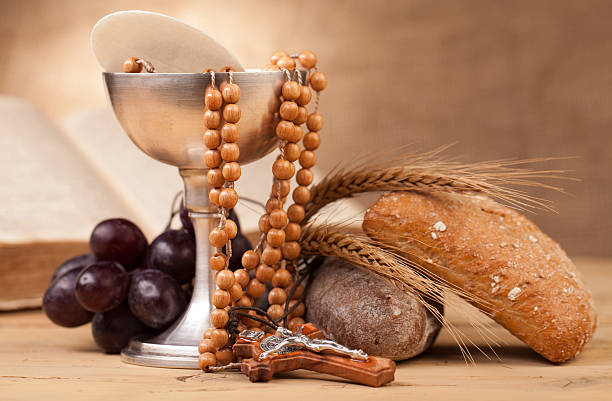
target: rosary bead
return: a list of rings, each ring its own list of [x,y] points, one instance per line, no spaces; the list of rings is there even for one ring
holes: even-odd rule
[[[299,238],[301,234],[301,228],[299,224],[292,222],[291,222],[284,228],[285,234],[285,240],[288,241],[297,241]]]
[[[300,317],[304,315],[305,313],[305,307],[304,303],[300,302],[297,300],[291,300],[289,303],[289,309],[293,308],[296,303],[298,303],[298,305],[288,316],[290,319],[294,317]]]
[[[221,143],[221,136],[220,136],[218,131],[216,130],[207,130],[203,135],[203,141],[205,145],[208,149],[216,149]]]
[[[287,143],[284,149],[284,153],[285,159],[291,162],[294,162],[299,159],[300,153],[301,155],[301,150],[299,146],[295,143]],[[300,127],[296,126],[297,129],[301,129]]]
[[[242,287],[239,283],[235,282],[231,288],[229,290],[231,301],[234,302],[238,300],[242,297],[243,294]]]
[[[276,65],[280,58],[285,57],[289,57],[289,55],[287,52],[283,51],[277,51],[270,57],[271,64]]]
[[[217,328],[224,328],[229,320],[229,316],[227,311],[224,309],[213,309],[210,314],[210,320],[212,325]]]
[[[205,151],[204,156],[204,161],[208,168],[215,168],[219,166],[222,162],[221,156],[218,150],[210,150],[210,149]]]
[[[236,123],[240,120],[241,114],[241,109],[239,105],[235,104],[227,104],[223,109],[223,117],[226,122],[232,123]]]
[[[286,138],[288,138],[293,135],[294,125],[291,121],[281,120],[277,125],[275,130],[277,137],[284,140],[289,140]]]
[[[293,70],[296,68],[296,64],[295,60],[290,57],[286,56],[281,58],[277,61],[276,65],[282,69]]]
[[[221,119],[221,115],[219,111],[207,110],[204,113],[204,125],[209,129],[215,129],[219,126]]]
[[[304,51],[298,54],[298,60],[302,66],[306,69],[311,69],[315,67],[317,60],[317,58],[315,54],[309,51]]]
[[[309,169],[313,167],[316,163],[316,156],[314,152],[307,150],[303,150],[305,151],[302,151],[299,159],[300,165],[304,168]]]
[[[268,232],[267,235],[266,240],[269,245],[273,247],[281,247],[283,244],[285,240],[285,234],[283,230],[275,228],[271,228]]]
[[[315,91],[319,92],[325,89],[327,85],[327,79],[326,75],[322,72],[318,71],[320,72],[316,72],[311,76],[310,80],[310,84]]]
[[[216,350],[213,343],[212,344],[212,340],[208,339],[204,339],[199,343],[198,347],[198,351],[201,355],[202,354],[206,352],[215,352]]]
[[[274,176],[275,177],[282,180],[286,180],[291,179],[295,171],[295,167],[288,160],[279,159],[274,162],[272,167],[272,171]]]
[[[269,293],[268,296],[268,301],[271,305],[274,304],[282,305],[287,299],[287,294],[285,290],[281,288],[272,288]]]
[[[236,181],[240,178],[241,174],[241,170],[240,165],[236,162],[228,162],[223,165],[222,170],[222,174],[225,180],[228,181]]]
[[[238,229],[236,224],[233,220],[229,219],[226,219],[224,230],[230,240],[235,238],[237,234]]]
[[[295,101],[301,106],[306,106],[311,101],[312,97],[312,92],[310,88],[308,86],[304,85],[300,85],[300,94],[297,100]]]
[[[291,101],[284,101],[281,105],[279,109],[279,113],[281,118],[285,120],[292,121],[297,117],[298,113],[298,106],[295,102]]]
[[[266,211],[268,214],[272,212],[274,210],[281,208],[281,204],[279,200],[276,198],[270,198],[266,203],[265,207]]]
[[[304,286],[300,284],[301,285],[298,285],[293,293],[292,298],[293,299],[299,299],[302,295],[304,292]]]
[[[243,269],[239,269],[235,271],[234,272],[235,280],[241,287],[245,287],[248,283],[250,279],[250,276],[247,270]]]
[[[219,288],[225,290],[229,290],[234,285],[235,281],[235,277],[232,271],[228,269],[225,269],[218,272],[216,276],[216,283]]]
[[[211,203],[217,206],[219,205],[219,195],[221,191],[219,188],[211,188],[209,191],[209,199]]]
[[[223,347],[227,344],[229,339],[229,335],[227,331],[224,329],[215,328],[211,333],[211,339],[216,348],[219,349]]]
[[[207,328],[209,329],[205,330],[203,337],[203,339],[211,339],[211,334],[214,329],[215,328]]]
[[[298,116],[293,120],[294,124],[299,125],[301,125],[307,121],[308,117],[308,111],[305,107],[301,106],[298,109]]]
[[[266,234],[271,227],[269,220],[269,216],[266,214],[261,216],[258,223],[258,227],[261,233],[262,233]],[[267,206],[266,209],[267,211]]]
[[[298,327],[296,326],[301,325],[305,324],[305,322],[303,318],[299,317],[295,317],[288,321],[288,329],[293,331]]]
[[[281,92],[284,99],[290,101],[298,99],[300,95],[300,85],[295,81],[287,81],[282,86],[282,88]]]
[[[216,227],[211,230],[211,231],[209,235],[209,241],[213,246],[217,248],[221,248],[226,245],[228,239],[227,235],[225,231],[217,227]]]
[[[314,178],[314,174],[312,172],[309,168],[302,168],[297,172],[296,177],[297,184],[303,186],[308,186],[312,183]]]
[[[316,132],[321,130],[323,126],[323,118],[320,114],[316,113],[313,113],[308,116],[307,122],[307,126],[310,131],[314,131]]]
[[[237,142],[237,141],[239,137],[239,130],[237,125],[236,124],[225,122],[227,123],[224,123],[221,129],[221,137],[225,142],[232,143]]]
[[[138,63],[138,59],[134,57],[129,57],[131,58],[126,59],[123,64],[123,72],[128,73],[140,73],[142,70],[142,64]]]
[[[228,104],[233,104],[237,103],[240,99],[241,95],[241,91],[240,87],[236,84],[232,83],[227,83],[223,85],[222,92],[222,96],[224,101]]]
[[[277,304],[273,304],[275,305],[270,305],[268,309],[267,310],[268,315],[274,320],[278,320],[279,319],[283,316],[284,310],[282,306]]]
[[[223,143],[220,148],[220,153],[223,161],[228,162],[234,162],[238,160],[240,153],[238,144],[234,143]]]
[[[208,109],[213,110],[217,110],[221,108],[223,99],[222,98],[221,92],[219,90],[213,89],[214,90],[206,91],[205,98],[205,104]]]
[[[234,361],[235,357],[234,356],[233,350],[230,348],[224,348],[217,351],[216,351],[215,355],[218,362],[222,365],[226,365]]]
[[[222,174],[221,170],[217,168],[208,171],[207,176],[207,180],[209,185],[214,188],[218,188],[222,186],[223,185],[225,181]]]
[[[303,131],[301,127],[297,125],[293,125],[293,132],[290,132],[289,135],[286,139],[288,142],[292,143],[296,143],[300,141],[303,135]]]
[[[288,180],[275,180],[275,181],[272,187],[272,193],[275,197],[279,197],[279,192],[278,187],[280,187],[280,197],[283,198],[287,196],[290,192],[290,181]]]
[[[306,149],[311,151],[315,150],[319,147],[320,143],[320,135],[316,132],[309,132],[304,136],[303,140],[303,144]]]
[[[265,292],[266,288],[265,284],[264,284],[255,278],[250,280],[246,288],[248,295],[255,299],[259,298]]]
[[[301,248],[298,242],[294,241],[290,241],[283,244],[282,245],[282,253],[284,258],[288,260],[295,260],[299,257],[301,250]]]
[[[238,199],[238,195],[236,191],[232,188],[223,188],[219,196],[219,202],[220,206],[225,208],[230,209],[234,208],[237,203]]]
[[[287,214],[284,210],[279,208],[272,211],[269,216],[269,221],[271,226],[276,229],[280,229],[284,228],[287,223],[288,219]]]
[[[246,306],[248,307],[253,306],[253,300],[250,296],[246,295],[244,295],[234,304],[237,306]]]
[[[268,265],[264,264],[260,264],[257,268],[256,273],[256,279],[262,283],[266,283],[270,281],[274,275],[275,273],[274,269]]]
[[[293,194],[293,199],[295,203],[300,205],[304,205],[310,201],[310,191],[308,187],[304,186],[299,186],[294,189]],[[222,192],[221,196],[224,193]]]
[[[225,254],[221,253],[216,253],[210,257],[209,260],[209,264],[212,270],[219,271],[223,270],[225,268],[227,260],[227,256]]]
[[[213,366],[215,366],[217,362],[216,358],[214,354],[210,352],[205,352],[199,356],[198,363],[199,368],[204,371],[206,371],[208,367]]]
[[[287,212],[289,220],[290,221],[296,223],[301,223],[305,216],[305,212],[304,207],[298,204],[293,204],[288,208]]]
[[[259,327],[260,323],[255,320],[245,316],[241,316],[240,318],[240,322],[248,327]],[[246,313],[250,316],[258,317],[256,316],[258,316],[257,312],[253,310],[250,310]]]
[[[282,256],[282,253],[280,249],[269,246],[266,246],[262,253],[261,257],[261,261],[266,264],[272,266],[277,264],[280,260]]]
[[[264,66],[262,70],[265,71],[280,71],[281,69],[277,65],[273,64],[269,64],[269,65]]]
[[[225,290],[217,289],[213,294],[211,298],[212,302],[212,304],[216,307],[220,309],[222,309],[229,305],[231,301],[229,292]]]
[[[259,254],[253,250],[249,250],[244,253],[243,253],[241,261],[244,268],[250,270],[256,268],[259,263]]]
[[[277,270],[274,275],[272,279],[272,285],[275,287],[279,287],[284,288],[288,287],[291,283],[292,278],[291,274],[287,269],[283,268]]]

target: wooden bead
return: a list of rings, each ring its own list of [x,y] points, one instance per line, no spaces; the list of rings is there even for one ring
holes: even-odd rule
[[[208,168],[214,168],[219,167],[222,162],[221,156],[219,151],[215,150],[209,150],[211,149],[204,151],[204,161]]]
[[[298,60],[302,67],[306,69],[311,69],[315,67],[317,62],[317,58],[315,54],[309,51],[302,51],[304,52],[300,52],[298,56]]]
[[[245,287],[248,283],[250,279],[250,276],[247,270],[243,269],[239,269],[235,271],[234,270],[234,274],[236,282],[237,283],[242,287]]]
[[[215,168],[208,171],[207,176],[207,180],[209,185],[214,188],[218,188],[222,186],[223,185],[225,181],[223,177],[222,172],[219,168]]]
[[[250,270],[256,268],[259,263],[259,254],[252,250],[249,250],[243,253],[241,261],[244,268]]]
[[[236,123],[240,120],[241,114],[241,109],[239,105],[235,104],[227,104],[223,109],[223,117],[226,122],[232,123]]]
[[[287,298],[287,294],[285,290],[281,288],[272,288],[269,293],[268,296],[268,302],[271,304],[276,304],[280,305],[284,303],[285,302]]]
[[[217,328],[224,328],[229,320],[229,316],[227,311],[224,309],[213,309],[210,313],[210,320],[212,325]]]
[[[277,125],[275,131],[278,138],[285,140],[292,135],[293,135],[294,125],[291,121],[281,120]]]
[[[287,316],[290,318],[303,316],[305,313],[305,307],[304,303],[300,302],[298,304],[298,300],[291,300],[289,303],[289,309],[293,308],[293,307],[297,302],[298,306]]]
[[[290,181],[288,180],[275,180],[275,181],[272,187],[272,194],[276,197],[278,197],[280,191],[280,197],[283,198],[289,195],[290,191]]]
[[[301,250],[301,248],[298,242],[294,241],[290,241],[282,244],[281,248],[282,250],[283,257],[288,260],[295,260],[299,257]]]
[[[255,278],[250,280],[246,288],[248,295],[255,299],[259,298],[264,293],[266,288],[265,284],[264,284]]]
[[[228,162],[230,163],[225,163],[222,168],[222,174],[225,180],[228,181],[236,181],[240,178],[241,174],[241,170],[240,165],[236,162]]]
[[[313,113],[308,116],[307,122],[307,126],[310,131],[314,131],[316,132],[321,130],[323,126],[323,117],[318,113]]]
[[[250,318],[246,316],[241,316],[240,318],[240,322],[248,327],[257,327],[261,324],[255,320]],[[258,316],[257,312],[253,310],[250,310],[246,313],[250,316],[258,317],[256,316]]]
[[[290,272],[286,269],[283,268],[276,271],[272,279],[272,285],[275,287],[279,287],[284,288],[288,287],[291,283],[292,277]]]
[[[288,208],[287,213],[290,222],[299,223],[303,220],[305,216],[305,212],[304,207],[298,204],[293,204]]]
[[[208,149],[216,149],[221,143],[221,136],[220,136],[218,131],[216,130],[207,130],[203,135],[203,141],[205,145]]]
[[[278,71],[282,70],[278,66],[273,64],[269,64],[269,65],[264,66],[262,70],[265,71]]]
[[[270,246],[266,246],[262,253],[261,258],[262,262],[268,265],[272,266],[277,264],[280,260],[282,256],[282,252],[279,248],[275,248]]]
[[[316,154],[313,152],[309,150],[304,150],[303,152],[302,150],[299,160],[300,164],[303,168],[308,169],[313,168],[316,163]]]
[[[239,283],[235,282],[231,288],[229,290],[231,301],[234,302],[241,298],[243,294],[242,287]]]
[[[211,298],[212,304],[216,307],[220,309],[222,309],[229,305],[231,301],[230,297],[230,293],[228,291],[220,289],[216,289]]]
[[[228,239],[227,235],[225,231],[217,227],[215,227],[210,231],[209,236],[209,241],[213,246],[217,248],[221,248],[226,245]]]
[[[212,340],[208,339],[204,339],[199,343],[198,347],[198,351],[200,355],[206,352],[215,352],[216,350],[213,343],[212,344]]]
[[[209,329],[205,330],[203,337],[205,339],[209,339],[211,338],[211,334],[214,329],[215,328],[207,328]]]
[[[292,121],[297,117],[298,113],[298,105],[293,101],[284,101],[281,105],[279,109],[279,113],[281,118],[285,120]]]
[[[265,207],[266,211],[268,214],[277,209],[278,209],[282,207],[280,201],[276,198],[270,198],[266,203]]]
[[[297,82],[293,81],[286,81],[282,86],[281,92],[284,99],[290,101],[298,99],[300,95],[300,86]]]
[[[234,162],[238,160],[240,153],[238,144],[234,143],[223,143],[219,148],[222,159],[226,162]]]
[[[246,306],[248,307],[253,306],[253,300],[250,296],[246,295],[244,295],[237,301],[235,302],[236,306]]]
[[[213,110],[218,110],[221,108],[223,100],[222,97],[221,92],[218,90],[214,89],[212,90],[206,91],[205,98],[205,105],[208,109]]]
[[[204,113],[204,125],[209,129],[214,129],[218,128],[219,125],[221,120],[221,115],[219,111],[207,110]]]
[[[303,134],[303,131],[301,127],[297,125],[294,125],[292,133],[291,131],[286,139],[286,140],[291,143],[295,143],[299,142],[302,138]]]
[[[258,227],[261,233],[262,233],[266,234],[271,227],[269,220],[269,216],[266,214],[261,216],[258,223]]]
[[[300,94],[296,102],[298,104],[301,106],[306,106],[311,101],[312,97],[312,92],[311,90],[308,86],[302,85],[300,87]],[[297,112],[296,115],[297,117]]]
[[[221,137],[225,142],[232,143],[237,142],[239,137],[239,130],[237,125],[236,124],[225,122],[227,123],[224,123],[221,129]]]
[[[198,361],[198,365],[201,370],[206,371],[208,367],[215,366],[217,362],[216,358],[214,353],[209,352],[205,352],[200,355]]]
[[[288,329],[293,331],[296,330],[297,326],[305,324],[305,322],[303,318],[299,317],[294,317],[288,321]]]
[[[294,162],[299,159],[300,153],[301,155],[301,150],[299,146],[295,143],[287,143],[284,149],[284,153],[285,159],[291,162]],[[298,128],[300,127],[295,126]]]
[[[210,257],[209,260],[209,264],[212,270],[219,271],[223,270],[226,267],[227,257],[225,254],[221,253],[216,253]]]
[[[235,238],[237,234],[238,229],[236,223],[232,220],[230,219],[226,219],[224,230],[230,240]]]
[[[307,121],[308,117],[308,110],[304,107],[300,106],[298,109],[298,115],[293,121],[295,125],[299,125],[303,124]]]
[[[286,180],[291,179],[295,171],[295,167],[288,160],[279,159],[274,162],[272,167],[272,171],[274,176],[275,177],[282,180]]]
[[[266,240],[269,245],[273,247],[281,247],[283,244],[285,240],[285,234],[283,230],[275,228],[271,228],[268,232],[266,238]]]
[[[315,150],[319,147],[320,143],[320,135],[316,132],[308,132],[303,138],[303,143],[304,147],[308,150],[314,151]]]
[[[274,209],[269,215],[269,221],[271,226],[276,229],[280,229],[284,228],[287,223],[288,219],[287,214],[283,209]]]
[[[264,264],[260,264],[257,268],[256,273],[256,279],[262,283],[266,283],[270,281],[274,275],[275,273],[274,269],[268,265]]]
[[[225,208],[230,209],[234,208],[237,203],[238,199],[238,195],[236,191],[232,188],[223,188],[219,196],[219,202],[220,206]]]
[[[304,186],[299,186],[294,189],[293,194],[293,199],[295,203],[300,205],[304,205],[310,201],[310,191],[308,187]],[[222,193],[220,196],[224,193],[222,191]]]
[[[297,286],[293,293],[292,298],[293,299],[299,299],[302,295],[304,292],[304,286],[300,284],[300,285]]]
[[[290,57],[284,56],[286,57],[282,57],[277,61],[276,65],[282,69],[293,70],[296,68],[296,64],[295,60]]]
[[[216,283],[219,288],[225,290],[229,290],[234,285],[235,281],[235,277],[232,271],[228,269],[225,269],[218,272],[216,276]]]
[[[280,58],[285,57],[289,57],[289,55],[287,52],[283,51],[277,51],[270,57],[271,64],[276,65]]]
[[[222,88],[222,96],[224,101],[229,104],[234,104],[239,102],[241,96],[241,92],[240,88],[237,84],[231,83],[225,83]]]
[[[232,362],[234,362],[235,358],[234,351],[230,348],[224,348],[217,351],[216,351],[215,355],[217,360],[220,365],[226,365]]]
[[[304,186],[308,186],[313,182],[314,176],[314,175],[310,169],[306,168],[302,168],[297,172],[296,176],[296,180],[299,186],[300,185]]]
[[[292,222],[291,222],[284,228],[285,234],[285,240],[288,241],[297,241],[299,238],[301,234],[301,228],[299,224]]]
[[[225,329],[215,328],[211,333],[211,339],[216,348],[219,349],[223,347],[227,344],[229,339],[229,335],[228,333]]]
[[[326,75],[322,72],[318,71],[320,72],[315,72],[310,78],[310,84],[315,91],[319,92],[325,89],[327,85],[327,79]]]
[[[219,195],[221,191],[221,189],[217,188],[211,188],[209,191],[209,199],[211,203],[217,206],[219,205]]]
[[[272,306],[271,304],[267,310],[268,315],[274,320],[278,320],[279,319],[283,316],[284,312],[283,306],[276,304],[273,305]]]
[[[135,57],[131,57],[127,59],[126,59],[123,64],[123,72],[128,73],[139,73],[141,72],[143,67],[141,63],[138,63],[138,59]]]

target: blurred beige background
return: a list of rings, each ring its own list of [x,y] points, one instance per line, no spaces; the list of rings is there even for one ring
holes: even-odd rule
[[[582,182],[563,184],[573,197],[548,192],[536,193],[554,200],[561,214],[540,213],[531,217],[573,255],[612,256],[610,212],[611,202],[612,112],[612,1],[307,1],[149,1],[1,0],[0,13],[0,94],[17,96],[36,105],[52,121],[59,125],[79,109],[104,107],[106,103],[99,68],[89,47],[89,31],[97,20],[111,11],[141,9],[170,14],[208,32],[232,50],[248,68],[263,66],[273,51],[310,49],[318,54],[320,68],[328,74],[330,83],[323,96],[321,110],[327,120],[323,147],[319,154],[320,165],[327,171],[340,161],[410,143],[422,151],[457,142],[448,153],[467,161],[548,156],[577,156],[573,159],[551,163],[543,167],[571,169]]]

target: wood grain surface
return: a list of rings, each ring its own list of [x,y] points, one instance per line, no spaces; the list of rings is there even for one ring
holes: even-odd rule
[[[394,382],[380,388],[369,388],[325,375],[301,370],[280,375],[267,383],[250,383],[247,377],[239,373],[206,374],[195,370],[149,368],[123,364],[116,355],[106,355],[97,350],[92,340],[89,326],[67,329],[53,326],[40,311],[0,314],[0,399],[7,401],[43,399],[47,401],[92,400],[192,400],[221,399],[225,401],[250,399],[289,400],[314,399],[355,400],[492,400],[608,400],[612,391],[612,298],[609,275],[612,260],[578,260],[577,264],[593,292],[600,317],[598,330],[591,342],[577,359],[561,365],[550,364],[495,324],[487,323],[506,344],[503,348],[495,348],[499,358],[487,359],[471,347],[477,366],[467,366],[445,330],[430,351],[414,359],[398,363]],[[482,345],[469,324],[451,311],[448,315],[458,327],[474,337],[476,344]]]

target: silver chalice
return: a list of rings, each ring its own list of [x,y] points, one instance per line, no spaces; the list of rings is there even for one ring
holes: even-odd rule
[[[192,299],[183,315],[166,331],[154,338],[134,338],[122,352],[122,360],[129,363],[157,367],[198,368],[198,356],[197,346],[209,324],[211,305],[210,297],[215,288],[215,281],[208,264],[209,257],[215,251],[208,243],[209,231],[218,224],[217,208],[210,204],[208,196],[207,169],[203,161],[204,146],[202,141],[204,100],[205,89],[210,85],[211,77],[209,73],[157,73],[149,74],[103,73],[109,98],[118,121],[131,140],[145,153],[156,160],[178,167],[185,187],[185,206],[193,223],[196,240],[196,272]],[[242,94],[239,103],[242,110],[242,116],[239,123],[240,135],[239,141],[241,165],[257,160],[273,150],[278,143],[274,131],[280,99],[280,89],[285,77],[283,72],[258,72],[233,72],[234,81],[240,86]],[[228,73],[215,73],[216,85],[228,80]]]

